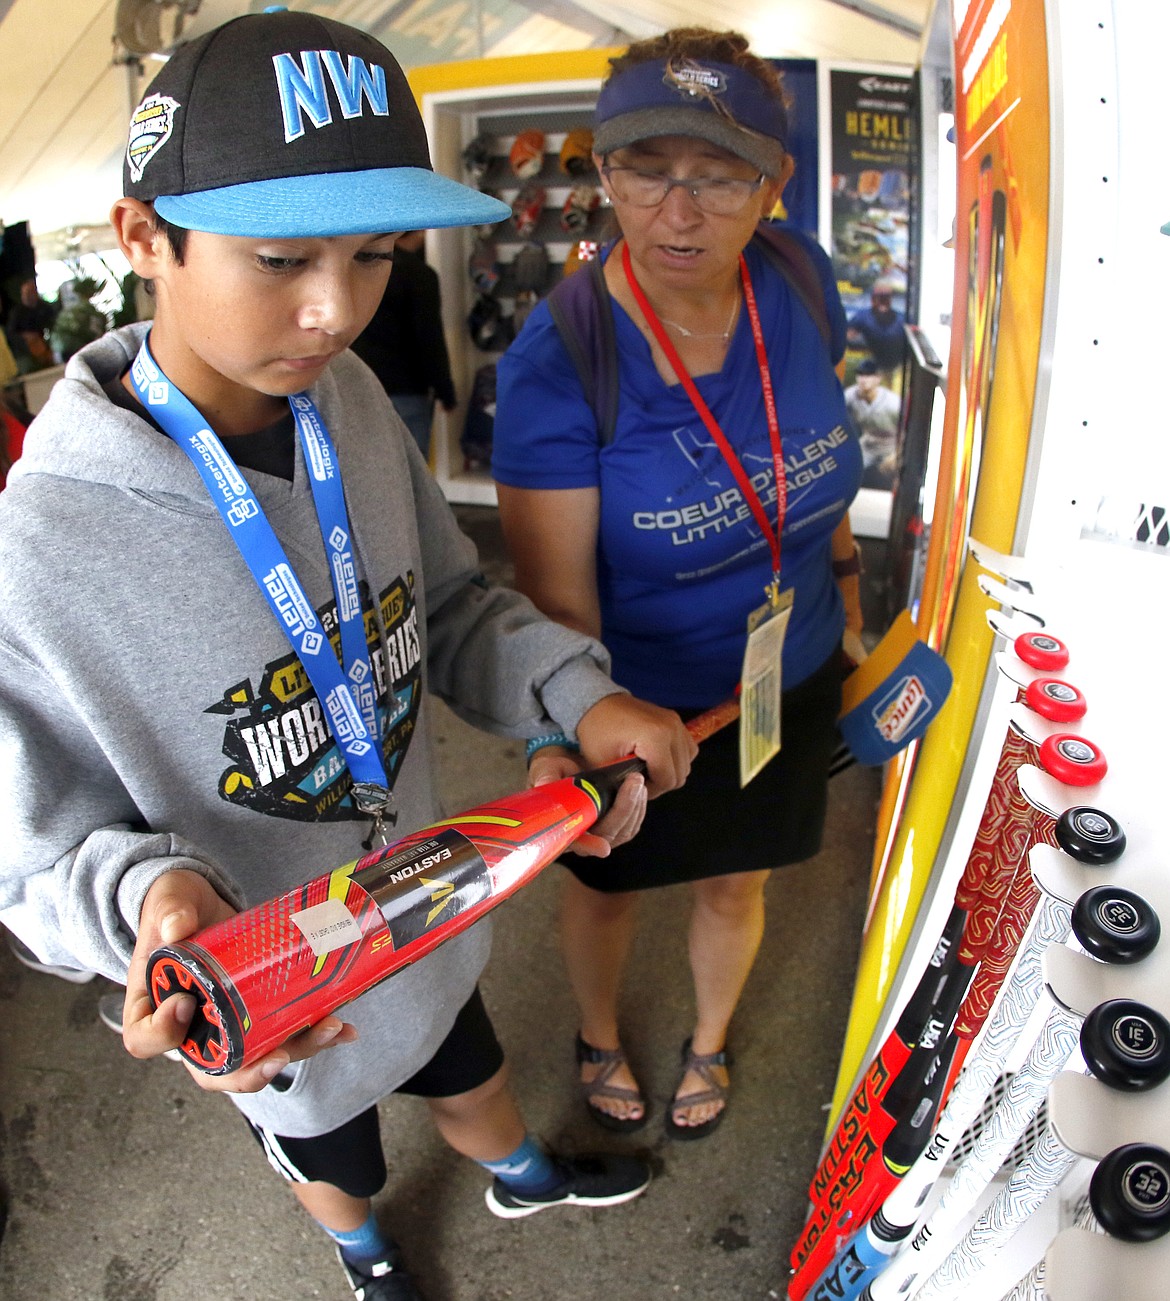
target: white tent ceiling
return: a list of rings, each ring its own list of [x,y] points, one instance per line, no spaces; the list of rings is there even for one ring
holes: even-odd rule
[[[748,35],[759,54],[847,61],[917,63],[920,34],[935,0],[688,0],[442,0],[314,0],[289,6],[312,10],[372,31],[409,67],[477,56],[544,52],[616,45],[684,23],[736,28]],[[120,193],[121,150],[132,99],[152,73],[153,61],[145,57],[141,82],[114,37],[118,0],[0,0],[0,220],[8,224],[27,220],[35,237],[70,227],[104,224],[111,201]],[[264,8],[264,0],[184,0],[195,11],[183,27],[183,37],[194,36],[233,16]],[[173,22],[175,0],[163,0],[168,21]],[[137,0],[147,8],[160,0]]]

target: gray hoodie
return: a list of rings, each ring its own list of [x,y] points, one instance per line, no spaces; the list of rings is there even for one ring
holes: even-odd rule
[[[358,857],[370,823],[349,802],[349,779],[299,663],[184,452],[143,419],[112,404],[100,386],[128,366],[146,326],[113,332],[76,355],[31,428],[0,505],[0,920],[47,961],[91,969],[124,982],[144,894],[161,874],[181,867],[202,873],[235,906],[253,905]],[[384,716],[384,747],[400,835],[438,818],[426,693],[438,694],[473,725],[523,738],[560,727],[570,734],[588,707],[615,690],[601,645],[546,620],[520,595],[478,581],[476,556],[372,373],[350,353],[337,359],[312,392],[338,450],[366,602],[368,638]],[[413,1074],[442,1041],[486,962],[491,935],[483,922],[357,1000],[345,1010],[361,1040],[291,1067],[292,1086],[232,1099],[255,1122],[290,1137],[325,1132],[355,1115]],[[245,471],[324,625],[335,628],[333,590],[299,447],[294,482]]]

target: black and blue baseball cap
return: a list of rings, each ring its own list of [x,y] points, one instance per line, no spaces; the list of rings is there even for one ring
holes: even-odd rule
[[[505,203],[433,171],[423,121],[401,67],[383,44],[356,28],[309,13],[275,10],[236,18],[181,46],[152,81],[131,120],[123,174],[125,196],[153,202],[158,215],[177,226],[213,233],[264,238],[342,235],[494,223],[510,215]]]
[[[646,61],[613,72],[602,88],[596,105],[592,147],[599,156],[656,136],[679,135],[700,138],[725,149],[753,164],[767,177],[779,176],[787,146],[788,124],[785,106],[757,76],[740,66],[707,60],[679,58]]]

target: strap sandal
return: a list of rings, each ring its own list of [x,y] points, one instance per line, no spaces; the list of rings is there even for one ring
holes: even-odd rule
[[[641,1129],[648,1120],[648,1109],[639,1089],[609,1083],[613,1075],[622,1064],[627,1064],[623,1049],[599,1049],[587,1043],[578,1033],[575,1046],[577,1063],[597,1065],[602,1067],[591,1080],[580,1084],[585,1103],[592,1118],[605,1129],[619,1133],[628,1133]],[[612,1115],[596,1104],[595,1100],[602,1098],[643,1104],[642,1115],[635,1117],[620,1117]]]
[[[708,1054],[697,1054],[692,1051],[692,1038],[687,1038],[681,1049],[682,1073],[679,1088],[688,1071],[696,1072],[707,1086],[704,1090],[679,1096],[677,1090],[664,1120],[668,1134],[675,1138],[686,1141],[695,1140],[708,1136],[721,1124],[726,1114],[730,1091],[729,1086],[721,1084],[714,1075],[712,1067],[730,1068],[733,1063],[732,1054],[726,1049]],[[674,1112],[708,1102],[723,1102],[722,1109],[709,1119],[696,1125],[681,1124],[674,1119]]]

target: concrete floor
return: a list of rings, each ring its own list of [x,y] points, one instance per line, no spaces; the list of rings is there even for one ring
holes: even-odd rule
[[[391,1180],[375,1205],[403,1247],[427,1301],[549,1301],[563,1297],[729,1301],[784,1296],[786,1255],[804,1218],[806,1185],[818,1154],[848,1008],[869,870],[878,775],[855,767],[833,778],[825,847],[817,859],[775,875],[769,884],[766,938],[733,1027],[734,1093],[727,1120],[714,1137],[691,1145],[668,1141],[661,1123],[691,1015],[685,956],[686,888],[650,892],[627,984],[624,1019],[627,1048],[654,1110],[648,1128],[632,1136],[611,1136],[590,1123],[573,1092],[573,1007],[557,951],[555,919],[559,869],[554,867],[495,914],[495,948],[482,988],[514,1070],[515,1089],[533,1131],[561,1150],[622,1149],[647,1153],[658,1177],[641,1200],[609,1211],[552,1210],[514,1224],[493,1218],[482,1202],[488,1176],[441,1144],[418,1100],[391,1098],[381,1106]],[[104,980],[76,986],[26,969],[0,943],[0,1168],[8,1204],[7,1230],[0,1248],[0,1296],[9,1301],[275,1301],[279,1298],[346,1298],[349,1294],[326,1239],[300,1212],[226,1100],[201,1094],[180,1066],[164,1059],[136,1063],[95,1015]],[[446,805],[454,810],[523,786],[522,747],[477,733],[444,710],[440,730]],[[508,581],[493,510],[466,508],[459,513],[497,580]]]

